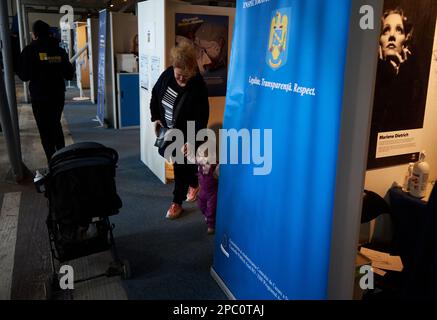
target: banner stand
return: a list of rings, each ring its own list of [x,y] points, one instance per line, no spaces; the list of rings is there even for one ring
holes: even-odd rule
[[[217,283],[224,293],[225,293],[229,300],[236,300],[236,299],[232,293],[220,277],[215,271],[213,267],[212,268],[211,266],[210,273],[212,277]]]
[[[336,214],[335,209],[337,167],[341,138],[341,123],[343,111],[346,66],[349,43],[349,27],[353,1],[335,0],[327,6],[323,0],[281,0],[273,2],[238,2],[229,72],[223,130],[250,134],[256,130],[258,141],[250,141],[252,148],[263,146],[264,160],[261,166],[256,160],[230,164],[228,156],[240,148],[230,146],[225,140],[221,141],[220,174],[213,269],[210,273],[227,295],[238,299],[261,300],[328,300],[331,255],[332,223]],[[313,30],[329,30],[329,36],[323,33],[309,32],[308,25]]]

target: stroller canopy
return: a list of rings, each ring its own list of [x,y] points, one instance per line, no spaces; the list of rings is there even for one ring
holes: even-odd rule
[[[46,184],[46,195],[49,200],[49,205],[52,219],[63,224],[76,224],[85,225],[92,221],[92,217],[104,217],[113,215],[118,213],[122,205],[121,200],[116,191],[115,174],[118,159],[118,155],[115,150],[94,142],[84,142],[74,144],[62,149],[55,153],[49,163],[49,173]]]

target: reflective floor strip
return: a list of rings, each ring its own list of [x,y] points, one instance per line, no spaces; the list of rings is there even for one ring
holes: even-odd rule
[[[21,197],[21,192],[16,192],[12,193],[8,193],[4,194],[3,203],[0,213],[0,300],[9,300],[11,295],[11,290],[15,251],[17,232],[19,209]]]

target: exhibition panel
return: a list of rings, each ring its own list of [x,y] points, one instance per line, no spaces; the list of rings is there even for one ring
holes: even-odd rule
[[[97,103],[97,97],[96,93],[97,87],[98,65],[99,51],[98,49],[99,45],[99,20],[96,18],[87,18],[87,29],[88,45],[89,43],[88,50],[89,67],[90,71],[89,74],[90,78],[89,83],[90,81],[90,98],[92,103]]]
[[[106,10],[100,11],[99,36],[99,49],[98,72],[98,87],[97,118],[101,125],[117,129],[119,128],[119,108],[118,101],[117,72],[126,71],[117,68],[117,64],[122,64],[122,61],[116,60],[118,54],[130,53],[132,49],[132,43],[137,34],[137,17],[131,14],[112,12]],[[133,107],[139,108],[139,99]],[[136,71],[137,67],[135,70],[130,69],[129,72]],[[137,118],[135,122],[140,122]]]
[[[237,4],[236,24],[231,57],[224,124],[224,129],[239,131],[241,142],[237,150],[223,138],[221,142],[221,169],[214,262],[213,269],[236,299],[327,299],[327,283],[329,268],[331,230],[335,190],[336,169],[348,35],[350,8],[350,1],[338,1],[300,0],[282,1],[242,1]],[[235,160],[246,156],[247,143],[252,150],[250,162],[242,163]],[[329,30],[329,37],[318,31]]]
[[[149,105],[151,97],[151,91],[159,76],[170,64],[169,52],[172,47],[181,42],[188,41],[195,45],[198,52],[198,66],[208,86],[210,110],[209,126],[221,126],[223,121],[228,65],[234,20],[235,9],[213,6],[191,5],[187,3],[172,1],[150,0],[138,4],[139,59],[140,86],[141,152],[141,159],[164,184],[170,182],[173,175],[173,168],[156,151],[153,125],[150,121],[150,114]]]
[[[155,138],[154,128],[150,120],[151,119],[150,108],[151,90],[161,73],[165,68],[165,36],[166,32],[164,19],[166,7],[166,1],[144,1],[138,4],[138,18],[139,48],[139,58],[140,104],[140,138],[141,144],[140,148],[141,156],[141,160],[164,184],[166,180],[164,159],[157,153],[154,146]]]
[[[110,71],[107,66],[108,52],[109,45],[107,47],[108,22],[108,12],[105,10],[101,10],[99,17],[99,32],[98,71],[98,77],[97,100],[97,111],[96,118],[100,123],[103,127],[105,121],[106,115],[107,92],[107,75]]]

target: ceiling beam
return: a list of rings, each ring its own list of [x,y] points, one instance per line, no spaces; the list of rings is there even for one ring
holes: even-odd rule
[[[22,4],[27,6],[32,5],[38,6],[55,7],[60,7],[64,5],[69,5],[75,8],[95,9],[99,9],[106,8],[107,0],[21,0]]]

